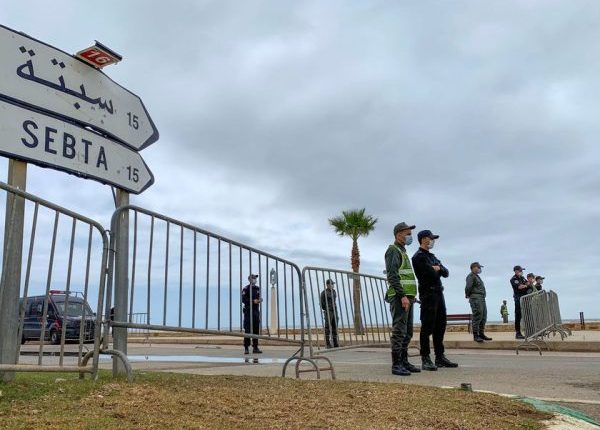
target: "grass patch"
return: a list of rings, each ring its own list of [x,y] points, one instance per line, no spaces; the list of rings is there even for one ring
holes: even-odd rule
[[[297,381],[292,379],[224,376],[208,376],[145,372],[136,373],[135,382],[129,385],[125,380],[113,379],[108,372],[101,372],[98,381],[80,380],[73,374],[18,374],[15,383],[0,385],[0,427],[8,429],[177,429],[349,429],[361,428],[368,429],[475,429],[498,430],[544,428],[539,422],[550,417],[528,405],[494,395],[401,384],[340,381]]]

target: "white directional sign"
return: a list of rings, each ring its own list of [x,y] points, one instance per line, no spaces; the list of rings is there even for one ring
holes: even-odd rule
[[[0,154],[46,167],[50,167],[121,188],[127,191],[138,194],[154,183],[154,177],[141,157],[139,153],[103,136],[49,115],[38,113],[10,103],[0,100]]]
[[[143,104],[139,97],[117,84],[100,71],[78,59],[58,49],[16,31],[0,25],[0,96],[33,107],[56,114],[89,126],[122,142],[136,150],[142,149],[158,139],[158,132]]]

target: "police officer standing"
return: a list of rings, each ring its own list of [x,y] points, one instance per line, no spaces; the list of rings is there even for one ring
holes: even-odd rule
[[[258,335],[260,332],[260,306],[262,299],[260,296],[260,288],[257,284],[258,275],[252,274],[248,276],[249,284],[243,287],[241,295],[242,296],[243,310],[243,325],[245,333]],[[263,353],[258,347],[258,339],[252,338],[253,353]],[[251,341],[249,337],[244,337],[244,346],[245,354],[249,354],[249,348]]]
[[[537,275],[535,279],[536,279],[536,287],[537,291],[541,291],[543,288],[543,280],[546,279],[542,276]]]
[[[453,363],[445,357],[443,343],[447,322],[446,306],[441,279],[449,276],[449,271],[430,250],[434,247],[435,241],[439,236],[434,234],[429,230],[422,230],[417,235],[420,246],[411,259],[418,282],[419,297],[421,304],[420,318],[421,322],[420,339],[420,351],[423,370],[435,371],[439,367],[447,367],[451,368],[458,367],[458,363]],[[435,355],[435,364],[431,361],[429,336],[432,335]]]
[[[335,347],[339,347],[337,327],[338,323],[338,313],[336,303],[337,294],[333,287],[335,283],[332,279],[327,279],[325,288],[320,295],[320,304],[323,314],[325,323],[324,326],[324,331],[327,348]]]
[[[412,231],[415,227],[402,222],[395,226],[393,232],[395,239],[394,243],[389,246],[385,254],[385,261],[388,286],[385,299],[390,305],[392,320],[391,347],[392,351],[392,374],[405,376],[421,371],[418,367],[414,366],[408,362],[408,347],[413,334],[413,305],[417,291],[416,278],[411,265],[411,261],[406,252],[406,247],[412,243]]]
[[[503,320],[503,323],[506,324],[509,322],[508,319],[509,314],[508,312],[507,301],[505,300],[504,299],[500,309],[500,313]]]
[[[515,325],[516,339],[525,339],[521,332],[521,311],[520,298],[527,294],[528,285],[526,280],[523,276],[523,271],[526,269],[518,265],[513,267],[514,275],[510,280],[510,283],[513,290],[513,296],[515,304]]]
[[[473,262],[470,266],[471,271],[466,278],[465,295],[469,300],[472,311],[472,326],[474,341],[481,343],[485,341],[491,341],[492,338],[485,336],[485,326],[487,319],[487,308],[485,299],[486,293],[484,282],[481,280],[480,276],[483,266],[477,262]]]

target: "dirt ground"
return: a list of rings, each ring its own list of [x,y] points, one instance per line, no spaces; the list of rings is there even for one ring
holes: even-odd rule
[[[0,427],[7,429],[178,429],[399,429],[476,429],[497,430],[542,428],[541,421],[548,418],[547,414],[538,412],[528,405],[494,395],[401,384],[340,381],[299,381],[290,379],[225,376],[202,376],[146,372],[137,374],[134,384],[112,379],[103,373],[98,381],[79,380],[73,375],[19,374],[16,383],[0,385]]]

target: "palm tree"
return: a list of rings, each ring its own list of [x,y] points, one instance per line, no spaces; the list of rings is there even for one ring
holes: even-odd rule
[[[351,265],[353,273],[359,273],[360,263],[360,255],[358,245],[358,238],[362,236],[365,237],[374,230],[377,219],[370,215],[365,215],[365,208],[358,209],[343,211],[341,216],[328,219],[329,223],[340,236],[348,236],[352,238]],[[362,322],[361,311],[360,278],[356,275],[353,280],[354,325],[356,334],[360,335],[364,334],[364,327]]]

